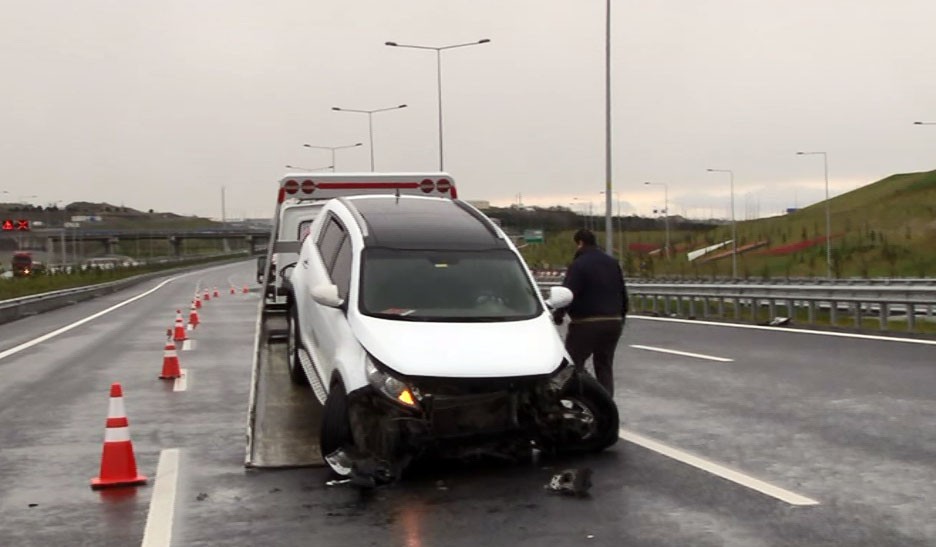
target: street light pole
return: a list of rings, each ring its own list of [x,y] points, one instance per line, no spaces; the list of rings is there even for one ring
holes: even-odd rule
[[[370,169],[372,173],[374,170],[374,157],[373,134],[373,130],[372,117],[374,113],[382,112],[406,108],[407,104],[402,104],[397,106],[385,108],[370,110],[351,109],[336,107],[332,107],[332,111],[359,113],[368,114],[369,130],[370,156]]]
[[[827,278],[832,279],[833,275],[831,251],[831,217],[829,191],[828,160],[826,152],[797,152],[796,155],[822,155],[823,159],[825,184],[825,206],[826,228],[826,247],[827,269]],[[918,123],[922,125],[922,122],[916,122]]]
[[[605,174],[606,178],[605,197],[605,211],[606,253],[613,254],[613,233],[611,215],[612,171],[612,136],[611,113],[611,0],[606,0],[605,43],[605,120],[606,124],[605,147]]]
[[[330,169],[334,167],[332,165],[314,168],[309,168],[300,166],[286,165],[284,166],[288,169],[294,169],[304,171],[315,171],[319,170]]]
[[[334,173],[336,166],[336,156],[335,154],[336,150],[343,149],[358,147],[364,144],[359,142],[354,144],[333,147],[323,146],[318,146],[307,144],[303,144],[304,147],[312,149],[319,149],[330,150],[331,154],[331,168]]]
[[[721,169],[707,169],[708,172],[722,172],[730,174],[730,203],[731,211],[732,233],[732,278],[733,280],[737,279],[737,237],[735,211],[734,184],[734,175],[733,170]]]
[[[443,133],[442,85],[441,68],[441,52],[445,50],[485,44],[490,42],[490,39],[483,39],[473,42],[463,43],[437,47],[432,46],[401,44],[391,41],[385,42],[385,46],[415,49],[430,50],[435,51],[437,63],[437,88],[438,110],[438,137],[439,159],[439,170],[444,172]]]
[[[665,234],[665,255],[668,260],[670,257],[670,238],[668,202],[668,187],[667,183],[657,182],[645,182],[644,185],[660,185],[664,187],[664,212]]]

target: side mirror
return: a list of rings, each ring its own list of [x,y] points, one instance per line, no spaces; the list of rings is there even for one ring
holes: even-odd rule
[[[557,309],[566,307],[573,301],[573,293],[568,288],[561,286],[554,286],[550,288],[550,296],[545,300],[546,305],[552,309]]]
[[[337,286],[333,284],[323,284],[312,287],[311,296],[314,301],[319,304],[328,307],[337,308],[343,305],[344,301],[339,295]]]

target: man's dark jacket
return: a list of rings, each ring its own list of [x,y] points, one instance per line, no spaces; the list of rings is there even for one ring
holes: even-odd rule
[[[563,280],[563,285],[571,290],[574,296],[573,301],[568,308],[560,311],[558,318],[567,312],[572,320],[596,317],[625,317],[628,309],[628,298],[621,268],[615,259],[605,253],[596,246],[586,246],[578,251]]]

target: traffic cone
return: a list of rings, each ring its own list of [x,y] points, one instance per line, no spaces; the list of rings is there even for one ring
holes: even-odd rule
[[[144,484],[148,480],[145,476],[138,474],[132,444],[129,434],[129,425],[124,408],[121,384],[113,383],[110,389],[110,399],[99,476],[91,479],[90,484],[93,489],[116,486],[122,486]]]
[[[213,297],[218,298],[220,295],[219,291],[217,287],[214,287],[213,296]]]
[[[179,360],[174,343],[170,340],[167,343],[164,349],[164,356],[162,372],[158,379],[174,379],[182,376]]]
[[[206,302],[210,301],[210,294],[208,289],[205,289],[203,300]]]
[[[199,298],[197,292],[193,300],[193,304],[196,309],[201,309],[202,305],[201,303],[201,299]]]
[[[243,294],[247,294],[249,293],[249,289],[247,285],[245,284],[243,287],[242,292]]]
[[[180,342],[185,341],[187,337],[184,321],[181,316],[181,311],[175,321],[173,331],[173,335],[172,337],[173,341]]]
[[[230,294],[232,295],[236,294],[236,289],[232,284],[230,287]]]
[[[199,325],[200,321],[197,311],[195,306],[193,306],[190,312],[189,317],[189,325],[190,329],[194,329]]]

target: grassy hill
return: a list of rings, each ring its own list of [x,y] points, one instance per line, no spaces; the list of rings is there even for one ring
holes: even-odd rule
[[[899,174],[830,199],[833,265],[833,273],[838,277],[862,276],[867,277],[890,276],[922,277],[936,275],[936,171],[919,173]],[[738,246],[764,241],[767,245],[738,256],[738,274],[745,277],[826,276],[825,227],[825,202],[820,202],[791,214],[737,223]],[[625,263],[631,275],[729,276],[731,272],[731,256],[704,263],[688,262],[685,249],[695,249],[731,239],[731,225],[723,225],[709,230],[672,232],[671,241],[679,250],[669,261],[634,250],[625,254]],[[548,235],[547,245],[525,247],[523,251],[530,264],[566,264],[572,254],[571,231]],[[624,232],[625,247],[644,247],[634,243],[663,245],[663,231]]]

